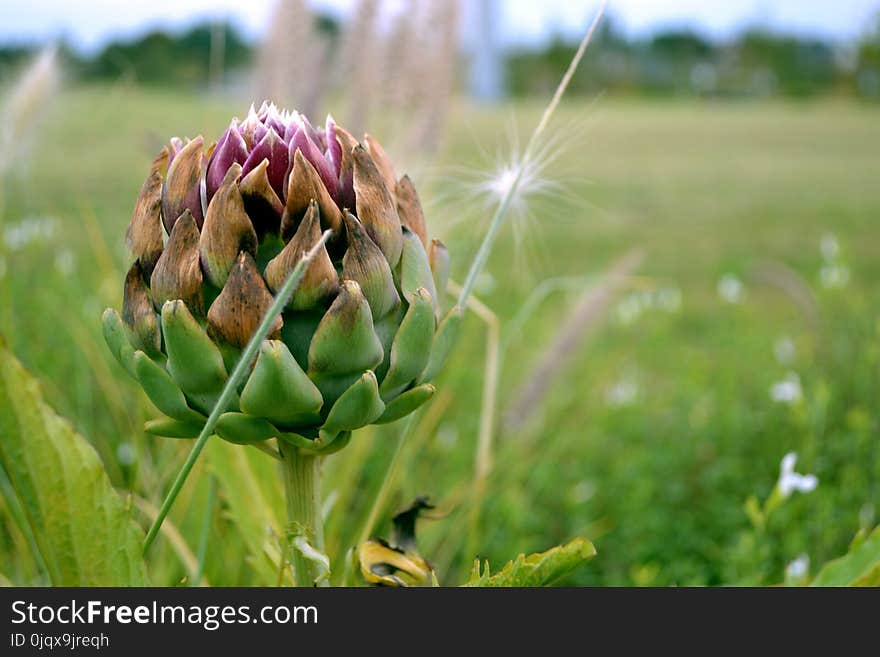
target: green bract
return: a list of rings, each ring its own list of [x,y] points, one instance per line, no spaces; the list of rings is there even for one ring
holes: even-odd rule
[[[334,235],[309,264],[297,289],[262,345],[247,378],[217,423],[216,434],[233,443],[246,444],[277,438],[306,451],[325,454],[345,446],[352,431],[369,424],[392,422],[412,412],[433,395],[431,382],[447,354],[462,314],[457,308],[442,312],[449,257],[441,242],[429,240],[419,199],[408,176],[398,180],[388,157],[372,136],[360,143],[328,117],[325,128],[314,128],[304,116],[265,105],[241,122],[235,119],[216,145],[204,150],[201,136],[186,143],[174,138],[156,160],[137,200],[126,238],[135,258],[125,279],[122,314],[108,308],[104,315],[104,335],[113,355],[166,417],[148,423],[146,429],[157,436],[196,438],[221,394],[227,378],[289,273],[329,228]]]

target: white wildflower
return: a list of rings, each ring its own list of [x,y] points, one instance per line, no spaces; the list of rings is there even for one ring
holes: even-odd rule
[[[655,297],[657,307],[662,310],[669,313],[676,313],[681,309],[682,303],[682,291],[678,288],[670,287],[657,290]]]
[[[630,405],[636,401],[639,393],[638,385],[634,381],[628,380],[621,380],[612,385],[606,390],[605,399],[607,405],[614,408],[618,408]]]
[[[770,396],[773,401],[792,405],[800,401],[803,397],[803,392],[799,376],[793,372],[788,372],[784,379],[773,384],[770,388]]]
[[[73,273],[75,266],[75,258],[73,252],[69,249],[63,249],[56,254],[54,263],[56,271],[63,277],[68,277]]]
[[[574,485],[571,489],[570,496],[573,503],[578,504],[583,504],[590,500],[594,495],[596,491],[596,486],[591,480],[582,480]]]
[[[818,478],[813,474],[800,474],[794,471],[794,469],[797,459],[797,454],[793,452],[789,452],[783,457],[780,467],[780,474],[777,487],[783,499],[788,498],[795,491],[806,493],[814,491],[818,484]]]
[[[820,283],[824,289],[837,289],[846,287],[850,280],[850,271],[847,265],[840,263],[831,263],[823,266],[820,270]]]
[[[802,554],[787,565],[785,571],[787,579],[796,580],[802,580],[809,572],[810,560],[808,554]]]
[[[3,241],[10,252],[20,251],[32,243],[39,241],[47,241],[53,238],[59,222],[53,217],[30,217],[16,224],[6,226],[3,232]]]
[[[117,459],[122,466],[131,466],[136,461],[136,452],[132,444],[128,442],[124,442],[119,445],[116,451]]]
[[[744,285],[740,279],[733,274],[724,274],[719,280],[717,287],[717,292],[720,298],[726,303],[735,304],[741,302],[745,291]]]
[[[835,235],[831,233],[825,233],[820,240],[820,251],[823,258],[827,261],[832,261],[836,259],[840,252],[840,248],[839,243]]]
[[[629,294],[617,306],[616,311],[617,317],[621,324],[628,325],[636,321],[642,314],[644,310],[641,297],[635,294]]]
[[[787,336],[783,336],[776,341],[773,349],[775,358],[780,364],[787,365],[791,364],[794,360],[796,355],[796,348],[793,340]]]
[[[437,432],[436,439],[440,446],[447,450],[452,450],[456,445],[458,441],[458,430],[454,425],[447,423],[440,426]]]

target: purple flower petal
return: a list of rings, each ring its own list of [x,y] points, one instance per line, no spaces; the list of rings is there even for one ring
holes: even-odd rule
[[[269,129],[263,124],[254,110],[252,105],[247,117],[240,127],[240,132],[249,150],[254,148],[265,136]]]
[[[274,129],[269,128],[265,136],[250,153],[242,168],[242,174],[243,178],[254,169],[265,159],[269,161],[267,176],[272,187],[280,199],[284,199],[284,181],[289,165],[289,154],[287,145]]]
[[[248,157],[247,146],[239,131],[238,121],[234,120],[230,126],[221,138],[212,155],[207,167],[206,181],[207,201],[211,199],[219,188],[227,171],[233,163],[244,164]]]
[[[328,114],[326,121],[326,126],[325,130],[327,146],[325,156],[332,166],[338,179],[340,175],[342,164],[342,148],[336,137],[336,123],[332,116]]]
[[[315,167],[331,197],[336,201],[338,197],[338,184],[337,177],[332,166],[313,140],[308,135],[305,129],[300,129],[293,136],[290,142],[289,153],[289,161],[293,161],[293,157],[298,148],[306,159]]]

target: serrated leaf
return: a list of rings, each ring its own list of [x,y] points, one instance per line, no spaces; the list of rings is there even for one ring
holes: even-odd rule
[[[146,570],[141,554],[143,536],[123,501],[113,488],[94,449],[43,401],[39,385],[0,340],[0,458],[47,569],[51,583],[56,586],[142,586],[147,584]]]
[[[594,557],[597,551],[589,540],[578,538],[564,545],[558,546],[544,552],[532,554],[527,556],[521,554],[515,560],[508,562],[502,570],[494,575],[490,575],[488,561],[482,573],[478,560],[474,565],[470,578],[464,586],[473,587],[539,587],[552,585]]]
[[[809,585],[814,586],[880,586],[880,527],[876,527],[869,536],[846,554],[841,557],[826,563]]]

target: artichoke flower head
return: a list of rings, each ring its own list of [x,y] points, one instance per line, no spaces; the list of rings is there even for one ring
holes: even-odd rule
[[[368,135],[360,142],[328,116],[324,127],[314,127],[305,116],[265,103],[242,121],[234,119],[215,145],[205,148],[204,138],[172,139],[157,157],[137,199],[126,238],[134,259],[125,279],[121,315],[109,308],[104,315],[104,336],[112,352],[166,417],[149,423],[146,429],[157,435],[182,438],[196,437],[217,400],[231,371],[289,274],[329,228],[333,235],[310,262],[283,313],[275,321],[235,399],[216,424],[216,433],[229,441],[243,444],[278,438],[315,453],[334,451],[348,442],[351,431],[368,424],[394,421],[412,412],[434,394],[430,380],[439,372],[462,317],[458,307],[441,314],[449,260],[444,244],[430,239],[417,193],[409,177],[397,178],[391,161],[379,143]]]

